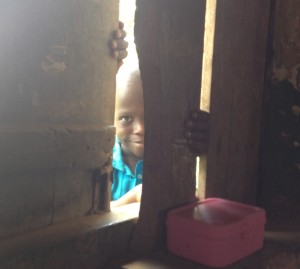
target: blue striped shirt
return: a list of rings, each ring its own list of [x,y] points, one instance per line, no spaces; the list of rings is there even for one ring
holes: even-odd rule
[[[135,168],[135,174],[133,174],[128,166],[124,162],[122,156],[122,152],[120,142],[116,137],[116,141],[113,150],[113,161],[112,159],[113,174],[112,195],[111,200],[117,200],[125,194],[130,190],[136,186],[142,183],[143,175],[143,160],[138,161]]]

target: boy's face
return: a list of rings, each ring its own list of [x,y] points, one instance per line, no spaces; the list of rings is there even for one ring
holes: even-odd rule
[[[126,84],[124,89],[117,91],[116,105],[115,118],[115,123],[117,136],[121,143],[122,152],[125,157],[130,158],[137,160],[143,159],[144,153],[144,111],[143,92],[141,82],[139,76],[135,77],[131,77],[130,81]]]

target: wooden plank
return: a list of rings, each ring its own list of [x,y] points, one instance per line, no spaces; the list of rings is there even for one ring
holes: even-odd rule
[[[146,129],[144,177],[142,202],[140,216],[133,246],[140,249],[153,247],[156,243],[160,243],[158,238],[163,238],[166,212],[169,208],[188,202],[194,198],[195,186],[195,160],[182,142],[183,124],[184,120],[190,110],[199,106],[199,94],[201,74],[205,1],[193,0],[188,1],[182,0],[163,0],[156,1],[138,0],[136,18],[136,39],[139,56],[141,72],[143,82],[145,105],[145,125]]]
[[[299,194],[300,190],[300,166],[299,168],[300,158],[298,142],[300,139],[300,119],[298,111],[300,106],[300,78],[299,74],[300,50],[300,43],[299,26],[298,22],[299,18],[298,11],[300,7],[300,2],[288,0],[286,1],[275,1],[274,6],[272,19],[272,36],[270,52],[271,56],[268,73],[272,75],[267,82],[264,97],[264,127],[262,139],[261,155],[260,184],[259,202],[266,210],[268,214],[268,221],[273,220],[281,224],[281,228],[290,229],[295,225],[299,227],[300,219],[300,198]]]
[[[207,188],[206,193],[207,197],[221,197],[245,202],[254,203],[256,198],[256,188],[258,173],[258,159],[263,89],[269,18],[270,1],[253,0],[249,1],[230,0],[217,2],[213,70],[212,79],[210,137],[207,165]]]

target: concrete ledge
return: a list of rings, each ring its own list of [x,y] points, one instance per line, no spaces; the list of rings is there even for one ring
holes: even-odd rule
[[[0,240],[0,268],[11,269],[24,268],[28,269],[37,268],[42,269],[47,268],[60,268],[64,269],[71,268],[87,268],[94,268],[103,264],[115,254],[127,250],[135,224],[139,214],[139,203],[136,203],[117,208],[108,213],[97,215],[86,216],[38,230],[21,235]]]

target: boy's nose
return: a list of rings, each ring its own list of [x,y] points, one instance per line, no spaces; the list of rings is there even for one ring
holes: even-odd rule
[[[139,134],[145,135],[144,134],[144,120],[140,120],[136,121],[136,122],[134,126],[134,133]]]

